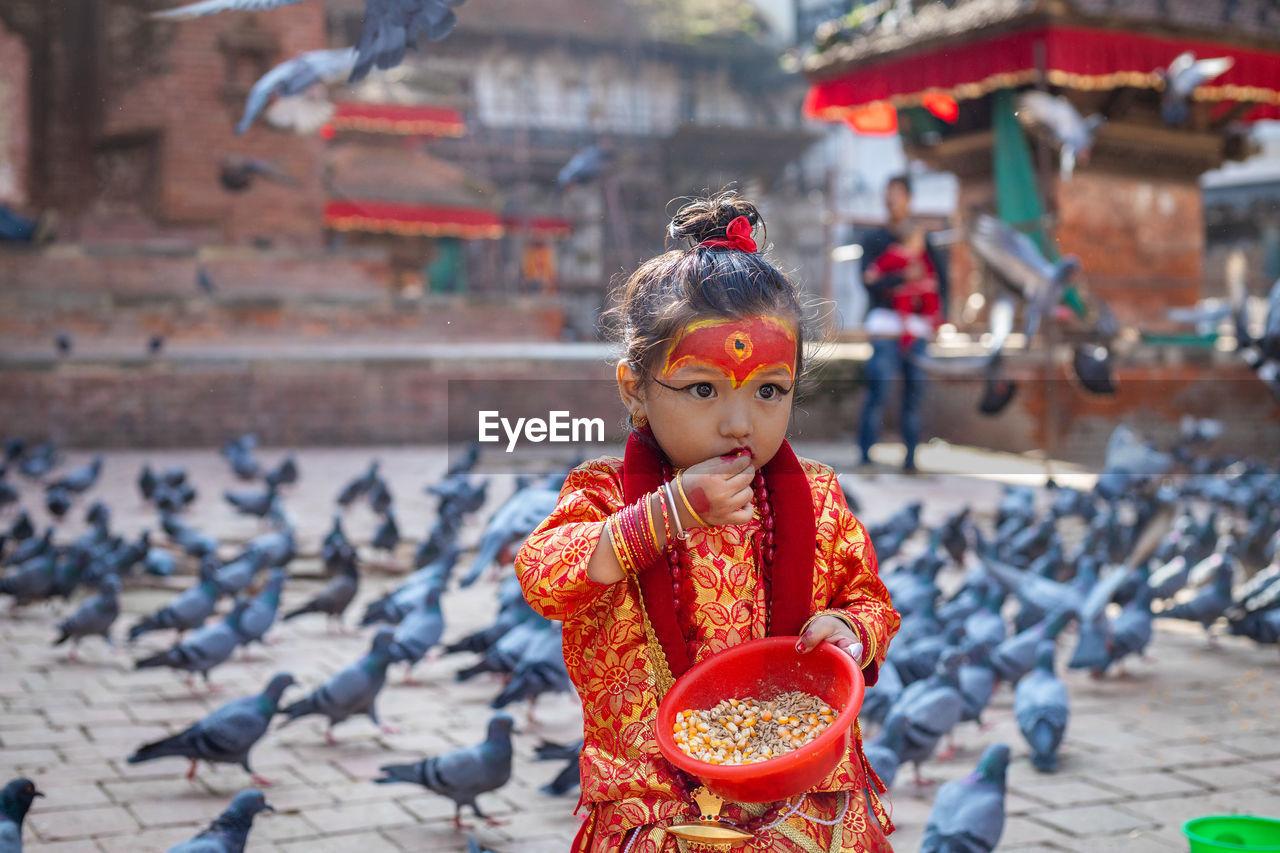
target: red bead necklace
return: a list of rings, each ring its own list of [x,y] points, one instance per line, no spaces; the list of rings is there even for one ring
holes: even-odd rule
[[[776,524],[769,492],[762,470],[757,470],[752,482],[755,505],[761,520],[760,526],[752,536],[752,549],[757,563],[760,567],[763,587],[763,601],[771,601],[772,566],[775,553],[775,530]],[[691,642],[687,627],[692,622],[684,618],[681,593],[684,572],[683,567],[687,550],[678,539],[670,538],[665,553],[672,584],[674,608],[686,642]],[[669,462],[664,459],[662,463],[662,475],[665,482],[673,478],[674,472]],[[766,634],[769,626],[769,613],[766,607]]]

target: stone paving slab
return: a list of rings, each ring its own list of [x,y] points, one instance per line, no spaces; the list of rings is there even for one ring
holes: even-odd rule
[[[985,745],[1001,739],[1013,748],[1003,851],[1185,851],[1180,826],[1189,817],[1218,812],[1280,813],[1280,659],[1270,650],[1229,638],[1210,648],[1198,627],[1159,623],[1150,662],[1135,662],[1130,675],[1097,680],[1067,672],[1074,712],[1056,775],[1035,773],[1012,716],[1012,691],[1003,687],[986,713],[987,731],[965,724],[956,731],[961,750],[953,760],[928,762],[923,772],[940,783],[967,774]],[[204,826],[249,779],[238,767],[201,768],[192,783],[180,758],[130,765],[123,760],[138,744],[174,732],[231,698],[260,690],[273,673],[288,669],[301,682],[286,697],[299,697],[365,650],[370,632],[335,633],[318,617],[275,626],[274,643],[229,662],[213,673],[219,693],[188,689],[177,675],[163,670],[133,671],[132,657],[168,647],[170,635],[147,635],[125,653],[88,640],[78,664],[66,661],[66,648],[50,648],[55,625],[69,607],[59,604],[0,614],[0,650],[8,664],[0,670],[0,777],[30,774],[47,793],[28,818],[26,850],[41,853],[162,851]],[[413,760],[480,740],[499,681],[486,676],[459,685],[452,676],[468,660],[461,656],[424,661],[413,671],[420,684],[405,686],[403,667],[393,667],[379,712],[399,733],[386,735],[362,718],[338,726],[339,746],[324,745],[322,723],[310,718],[269,733],[252,753],[255,770],[278,783],[267,792],[279,812],[258,819],[249,851],[461,851],[466,838],[452,828],[452,803],[412,785],[372,785],[380,764]],[[303,479],[284,499],[299,527],[300,553],[283,596],[286,608],[302,602],[320,588],[318,545],[328,529],[338,489],[377,456],[391,486],[405,543],[392,556],[363,551],[367,566],[359,600],[347,620],[396,582],[433,517],[433,500],[421,490],[446,468],[443,448],[310,449],[297,454]],[[481,797],[482,808],[507,823],[476,828],[477,838],[500,853],[564,852],[577,829],[576,794],[554,799],[537,790],[559,772],[559,762],[535,763],[532,750],[542,738],[571,742],[580,733],[580,707],[568,696],[540,701],[533,724],[518,707],[514,779],[503,790]],[[144,460],[158,468],[185,463],[202,494],[187,520],[219,537],[227,554],[264,529],[256,520],[236,517],[219,496],[226,488],[241,488],[214,451],[108,452],[101,483],[87,497],[104,499],[114,510],[113,525],[127,536],[157,524],[153,512],[139,501],[134,480]],[[969,500],[984,513],[996,504],[1001,484],[997,478],[939,474],[915,478],[884,474],[847,478],[873,523],[912,497],[925,500],[925,522],[934,523]],[[891,795],[897,851],[917,850],[937,785],[917,790],[906,767]],[[446,641],[489,623],[498,581],[488,576],[469,590],[450,590],[445,597]],[[923,450],[919,459],[934,471],[973,471],[975,458],[994,459],[1009,478],[1032,483],[1038,463],[1021,457],[971,456],[936,445]],[[185,576],[127,587],[119,631],[190,583]],[[489,510],[511,493],[517,466],[502,458],[490,466]],[[367,507],[358,504],[346,514],[345,529],[366,544],[378,522]],[[847,469],[853,461],[849,448],[801,445],[800,451]],[[82,531],[83,498],[59,533],[68,540]],[[474,519],[462,530],[463,545],[474,545],[482,523]],[[268,448],[259,455],[272,465],[283,452]],[[940,580],[953,584],[960,573],[948,569]],[[71,452],[68,465],[89,456]]]

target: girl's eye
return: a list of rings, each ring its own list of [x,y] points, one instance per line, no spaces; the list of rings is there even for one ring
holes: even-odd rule
[[[774,383],[768,383],[760,387],[757,393],[760,398],[766,400],[777,399],[789,393],[790,389],[785,389]]]
[[[707,382],[703,382],[690,386],[691,392],[697,397],[703,399],[708,399],[714,396],[714,388],[712,384]]]

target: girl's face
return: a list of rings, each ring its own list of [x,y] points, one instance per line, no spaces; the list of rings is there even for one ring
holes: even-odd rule
[[[694,320],[682,330],[659,362],[653,380],[640,389],[636,376],[624,362],[618,365],[618,380],[623,397],[633,414],[646,416],[657,441],[675,467],[682,468],[743,448],[750,450],[753,467],[760,468],[770,461],[784,440],[791,412],[797,348],[796,323],[776,316]]]

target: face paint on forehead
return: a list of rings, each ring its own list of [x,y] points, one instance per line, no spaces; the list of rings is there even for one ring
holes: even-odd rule
[[[731,381],[732,387],[738,388],[757,374],[774,369],[785,369],[789,379],[793,379],[797,345],[793,324],[775,316],[756,315],[743,318],[719,318],[693,321],[684,328],[668,351],[660,372],[665,379],[680,368],[688,366],[709,367],[724,373]]]

